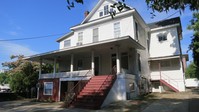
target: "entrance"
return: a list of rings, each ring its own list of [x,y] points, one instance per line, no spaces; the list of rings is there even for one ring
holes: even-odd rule
[[[63,101],[65,100],[65,93],[67,92],[68,88],[68,82],[66,81],[61,81],[61,91],[60,100]]]
[[[100,66],[99,57],[95,57],[94,60],[94,64],[95,68],[94,73],[96,76],[100,74],[99,73],[100,67],[99,69]]]

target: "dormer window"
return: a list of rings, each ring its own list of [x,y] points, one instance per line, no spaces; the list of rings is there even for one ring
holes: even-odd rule
[[[167,39],[167,35],[165,34],[162,34],[158,35],[158,38],[159,42],[166,41]]]
[[[107,5],[105,6],[104,7],[104,15],[108,15],[109,13],[109,6]]]

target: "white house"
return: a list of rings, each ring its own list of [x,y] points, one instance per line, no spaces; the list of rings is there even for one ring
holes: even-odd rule
[[[41,66],[44,63],[49,63],[54,65],[54,72],[45,74],[42,73],[42,67],[40,66],[39,75],[38,92],[38,99],[42,100],[49,99],[49,98],[55,101],[61,101],[69,98],[66,96],[73,96],[69,100],[69,105],[74,107],[95,108],[99,108],[108,104],[114,101],[131,99],[139,95],[153,91],[154,92],[159,92],[167,90],[181,91],[185,91],[183,65],[182,59],[186,64],[185,57],[188,55],[182,55],[180,44],[180,41],[182,32],[179,18],[175,18],[161,21],[156,23],[146,24],[135,8],[125,8],[121,13],[116,9],[112,9],[110,6],[116,2],[115,0],[100,0],[90,12],[85,12],[85,19],[78,25],[71,27],[71,32],[57,39],[57,41],[60,45],[59,50],[53,51],[27,57],[28,60],[40,62]],[[116,15],[113,20],[109,13],[111,11],[116,11]]]

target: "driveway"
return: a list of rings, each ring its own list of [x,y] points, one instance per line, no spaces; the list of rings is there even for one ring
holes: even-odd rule
[[[30,100],[24,100],[12,101],[0,102],[0,112],[66,112],[64,111],[71,112],[199,112],[199,107],[198,109],[199,103],[199,91],[198,89],[194,89],[194,90],[186,92],[180,93],[171,93],[155,94],[151,94],[144,98],[143,98],[136,100],[122,101],[113,103],[106,107],[105,107],[100,110],[96,110],[76,109],[72,109],[60,108],[61,103],[63,102],[47,103],[37,102],[33,102]]]

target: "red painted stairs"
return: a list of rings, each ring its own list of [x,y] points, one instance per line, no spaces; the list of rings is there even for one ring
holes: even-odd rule
[[[95,109],[99,109],[101,106],[107,95],[115,81],[116,77],[116,75],[102,75],[100,76],[96,76],[92,77],[89,81],[76,97],[71,104],[70,107],[79,108]]]
[[[160,83],[161,83],[168,87],[175,92],[179,92],[179,90],[170,84],[165,81],[161,79],[160,78]]]

